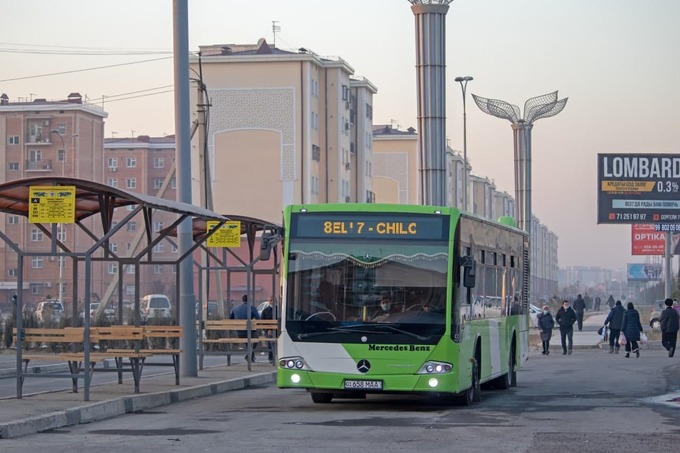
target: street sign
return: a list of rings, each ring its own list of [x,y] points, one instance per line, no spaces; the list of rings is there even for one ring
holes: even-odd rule
[[[680,155],[664,154],[598,154],[598,224],[669,223],[680,223]]]
[[[214,233],[207,239],[207,247],[217,247],[236,248],[240,247],[241,231],[241,221],[227,221]],[[206,221],[208,232],[215,228],[220,222],[218,221]]]
[[[29,223],[75,223],[75,204],[76,186],[31,186],[29,189]]]

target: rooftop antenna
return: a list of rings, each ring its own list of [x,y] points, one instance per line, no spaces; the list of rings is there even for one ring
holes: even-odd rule
[[[279,25],[278,26],[279,21],[272,21],[273,41],[273,47],[276,47],[276,33],[281,31],[281,29]]]

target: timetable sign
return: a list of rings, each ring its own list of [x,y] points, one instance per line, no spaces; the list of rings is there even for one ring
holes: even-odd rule
[[[75,210],[76,190],[76,186],[31,186],[29,189],[29,223],[75,223]]]
[[[236,248],[240,247],[241,231],[241,221],[227,221],[207,239],[207,246],[210,247]],[[216,227],[221,222],[217,221],[207,221],[207,231],[209,232]]]

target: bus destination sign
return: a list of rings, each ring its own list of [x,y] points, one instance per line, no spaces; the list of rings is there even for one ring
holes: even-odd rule
[[[598,224],[680,223],[680,155],[664,154],[598,154]]]
[[[291,233],[294,237],[303,238],[322,238],[326,237],[354,239],[358,238],[385,239],[446,240],[448,236],[449,217],[442,215],[384,214],[359,212],[349,213],[306,213],[293,214]]]

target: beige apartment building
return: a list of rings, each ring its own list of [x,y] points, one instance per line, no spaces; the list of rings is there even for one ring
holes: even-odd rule
[[[63,176],[95,180],[101,180],[105,112],[96,106],[85,103],[79,93],[71,93],[64,100],[49,101],[41,98],[13,101],[4,92],[0,97],[0,160],[5,163],[0,175],[0,182],[43,176]],[[72,297],[70,284],[71,268],[63,259],[60,270],[60,260],[46,257],[31,257],[25,261],[23,272],[24,280],[24,300],[30,303],[42,300],[49,296],[58,298],[59,284],[61,275],[63,299],[68,302]],[[28,219],[20,216],[0,214],[3,232],[24,251],[38,252],[50,250],[51,241],[42,231],[28,223]],[[9,305],[12,295],[17,292],[18,259],[16,254],[8,249],[4,241],[0,241],[0,307]],[[84,238],[72,224],[61,224],[57,231],[59,238],[69,247],[77,250],[85,243]]]
[[[341,58],[322,57],[304,48],[293,52],[270,46],[263,38],[255,44],[200,45],[200,57],[191,58],[191,71],[194,77],[200,73],[211,106],[204,114],[199,90],[192,90],[192,105],[199,105],[193,113],[194,123],[207,126],[207,134],[199,130],[192,140],[193,193],[197,204],[200,199],[204,149],[209,161],[213,208],[217,212],[239,214],[280,224],[283,206],[295,203],[375,202],[373,179],[373,139],[372,128],[373,96],[378,89],[365,78],[354,77],[354,69]]]

